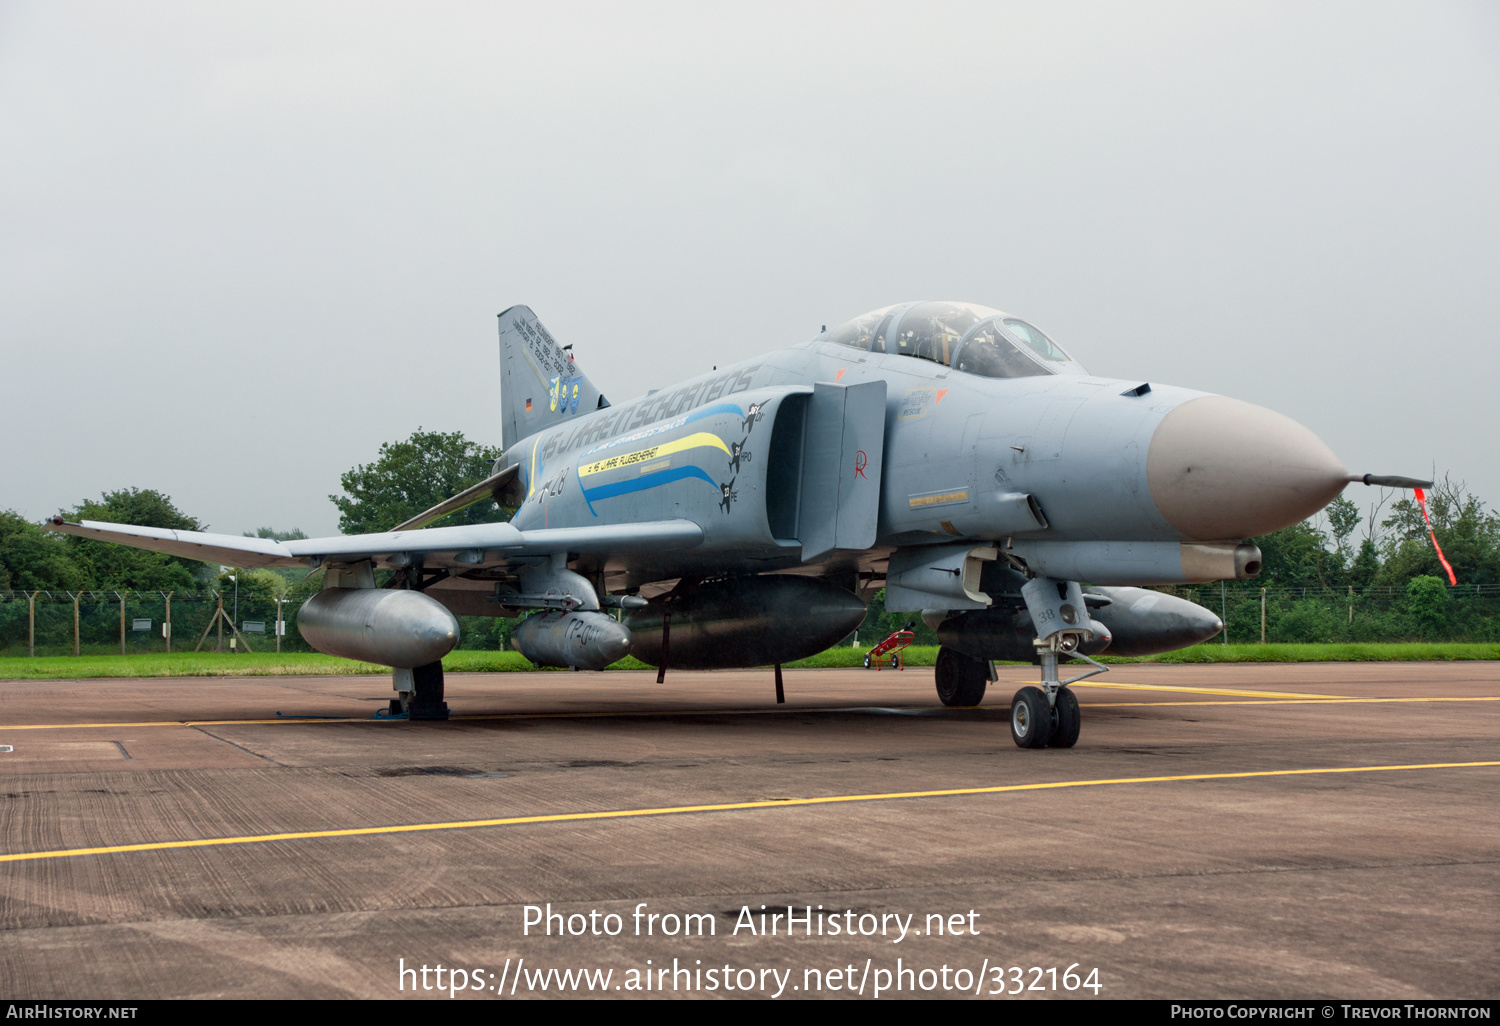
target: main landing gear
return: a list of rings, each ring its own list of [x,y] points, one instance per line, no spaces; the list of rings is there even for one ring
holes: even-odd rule
[[[444,700],[444,683],[442,663],[437,661],[410,669],[395,668],[393,684],[398,696],[390,701],[389,712],[393,717],[406,713],[408,720],[448,720],[450,711]]]
[[[985,660],[976,659],[945,646],[940,649],[936,660],[935,675],[937,693],[943,705],[950,707],[972,707],[980,704],[986,692],[990,674],[990,664]]]

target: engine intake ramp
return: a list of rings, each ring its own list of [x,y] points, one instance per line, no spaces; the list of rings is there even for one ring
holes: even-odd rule
[[[885,423],[886,383],[882,380],[845,386],[817,382],[808,403],[804,439],[798,525],[803,561],[808,563],[836,549],[865,550],[874,544],[877,531]]]

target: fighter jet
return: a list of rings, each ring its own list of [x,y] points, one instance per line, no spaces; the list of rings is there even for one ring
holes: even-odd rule
[[[1352,475],[1316,434],[1279,413],[1234,399],[1157,382],[1092,375],[1037,326],[999,310],[962,302],[927,301],[873,310],[799,343],[614,406],[526,306],[499,314],[501,457],[486,480],[385,533],[285,541],[53,519],[54,530],[235,566],[321,568],[324,587],[298,610],[300,633],[318,651],[393,667],[396,710],[414,719],[447,717],[440,659],[459,643],[458,615],[525,616],[513,632],[514,645],[536,665],[600,669],[628,654],[665,669],[768,666],[810,656],[850,636],[882,586],[887,610],[917,612],[939,635],[935,688],[946,706],[976,706],[996,677],[993,659],[1025,660],[1040,665],[1041,685],[1020,688],[1011,704],[1011,737],[1021,748],[1072,747],[1080,734],[1079,705],[1069,685],[1104,669],[1092,656],[1162,652],[1208,640],[1223,628],[1213,612],[1148,586],[1254,578],[1262,556],[1246,539],[1298,522],[1324,507],[1351,481],[1403,488],[1428,484],[1408,478]],[[509,523],[428,528],[448,513],[491,497],[517,510]],[[1075,660],[1093,667],[1062,680],[1059,667]]]

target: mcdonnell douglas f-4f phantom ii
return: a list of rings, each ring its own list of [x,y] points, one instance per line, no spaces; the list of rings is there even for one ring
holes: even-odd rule
[[[393,666],[398,709],[413,718],[444,718],[441,658],[458,644],[458,615],[519,616],[512,643],[535,664],[599,670],[628,653],[662,669],[767,666],[810,656],[851,635],[882,586],[887,610],[917,612],[940,637],[935,683],[943,704],[978,705],[1000,658],[1040,663],[1041,687],[1022,687],[1012,699],[1012,738],[1022,748],[1075,745],[1081,720],[1070,682],[1059,678],[1059,660],[1162,652],[1204,641],[1224,626],[1204,607],[1142,586],[1254,578],[1261,553],[1244,540],[1297,522],[1324,507],[1352,480],[1403,488],[1428,484],[1403,477],[1352,476],[1318,436],[1285,416],[1239,400],[1158,383],[1091,375],[1036,326],[997,310],[958,302],[917,302],[872,311],[788,348],[614,406],[525,306],[499,314],[503,454],[486,480],[386,533],[284,541],[52,519],[52,529],[223,564],[324,568],[324,587],[297,612],[302,637],[322,652]],[[427,528],[448,513],[491,497],[518,511],[508,523]],[[376,568],[397,571],[378,588]]]

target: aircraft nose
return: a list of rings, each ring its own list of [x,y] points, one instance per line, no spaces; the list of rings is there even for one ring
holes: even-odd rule
[[[1297,522],[1317,512],[1340,493],[1349,480],[1348,471],[1329,447],[1308,428],[1274,411],[1228,397],[1210,396],[1191,399],[1170,411],[1155,430],[1147,453],[1147,483],[1152,498],[1164,518],[1187,537],[1200,540],[1232,540],[1262,535]]]

